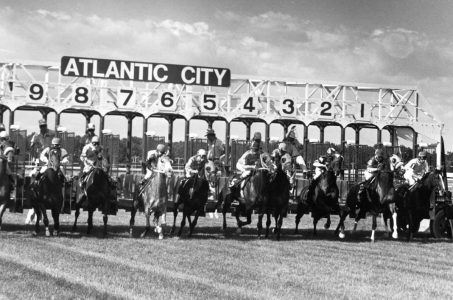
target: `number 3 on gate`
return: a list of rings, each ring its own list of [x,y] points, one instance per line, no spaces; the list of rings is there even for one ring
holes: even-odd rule
[[[282,98],[280,104],[281,104],[280,109],[280,114],[283,116],[289,116],[293,117],[296,116],[296,112],[297,110],[296,106],[295,99],[289,98]]]

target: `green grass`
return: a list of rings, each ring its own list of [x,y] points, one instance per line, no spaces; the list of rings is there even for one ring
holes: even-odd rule
[[[335,237],[332,230],[322,230],[324,220],[319,223],[318,237],[313,237],[311,219],[305,215],[301,224],[301,235],[293,235],[294,216],[285,219],[282,241],[256,239],[255,219],[253,225],[239,236],[234,233],[235,220],[229,216],[228,223],[229,228],[225,236],[220,230],[221,219],[201,218],[192,239],[187,239],[187,229],[181,239],[167,236],[164,240],[157,240],[155,235],[143,239],[137,238],[144,228],[144,219],[142,215],[137,216],[135,238],[129,238],[127,230],[129,215],[121,211],[118,216],[110,216],[109,221],[109,236],[104,239],[100,238],[102,220],[99,214],[95,214],[95,231],[93,236],[86,236],[86,213],[81,215],[80,233],[70,233],[73,216],[62,216],[62,233],[60,237],[31,237],[31,226],[22,225],[25,215],[6,213],[0,235],[0,265],[1,273],[0,298],[67,298],[191,298],[270,299],[274,298],[297,299],[309,297],[328,298],[453,298],[453,270],[452,245],[449,240],[434,240],[424,233],[418,234],[413,242],[395,241],[387,238],[380,223],[375,244],[369,242],[370,221],[359,223],[358,231],[353,235],[348,231],[346,239],[342,241]],[[331,227],[336,226],[338,218],[333,218]],[[352,228],[352,222],[348,220],[347,229]],[[166,222],[172,222],[173,218],[169,216]]]

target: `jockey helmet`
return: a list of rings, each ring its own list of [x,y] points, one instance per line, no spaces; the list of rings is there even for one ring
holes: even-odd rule
[[[163,144],[158,144],[156,148],[156,152],[161,153],[159,154],[164,154],[166,151],[166,146]]]
[[[290,130],[287,134],[286,137],[289,138],[295,138],[296,137],[295,132],[294,130]]]
[[[315,160],[313,164],[314,167],[327,168],[325,164],[326,162],[325,158],[321,156],[321,157],[318,158],[320,159]]]
[[[4,131],[5,129],[5,125],[2,123],[0,123],[0,131]]]
[[[384,153],[382,149],[376,149],[375,152],[375,156],[378,157],[382,157],[380,158],[384,157]]]
[[[287,152],[287,147],[286,143],[281,143],[278,145],[278,149],[281,151]]]
[[[8,133],[5,131],[1,131],[0,134],[0,139],[5,140],[3,139],[8,139],[9,137]]]
[[[206,136],[210,135],[214,135],[215,137],[215,132],[212,128],[208,128],[206,135]]]
[[[87,128],[87,130],[95,130],[95,125],[92,123],[88,123]]]
[[[40,126],[47,126],[47,121],[45,119],[41,119],[38,121],[39,125]]]
[[[426,151],[420,151],[418,155],[419,159],[420,158],[426,159],[427,155]]]
[[[98,143],[99,145],[99,137],[95,135],[95,136],[92,137],[91,142],[91,143],[95,144],[93,143]]]
[[[60,146],[61,141],[60,138],[56,137],[54,139],[53,137],[51,144],[52,142],[52,146]]]
[[[330,155],[334,154],[336,152],[335,148],[331,147],[327,149],[327,154]]]
[[[261,138],[261,133],[259,132],[255,132],[253,136],[253,139],[251,139],[255,141],[256,140],[261,140],[262,136]]]
[[[205,149],[200,149],[197,151],[197,155],[202,157],[206,157],[207,155],[207,153]]]
[[[259,150],[260,146],[260,142],[256,141],[254,141],[251,146],[251,149],[254,150]]]

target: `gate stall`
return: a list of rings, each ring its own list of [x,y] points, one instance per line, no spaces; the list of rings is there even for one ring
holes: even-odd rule
[[[109,175],[113,177],[114,173],[115,173],[117,178],[119,171],[119,161],[120,137],[119,135],[107,134],[103,134],[101,140],[101,145],[103,146],[104,152],[109,161],[110,165],[109,171]]]

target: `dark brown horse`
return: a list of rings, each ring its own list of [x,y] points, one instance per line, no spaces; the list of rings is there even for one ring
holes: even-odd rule
[[[330,214],[335,211],[336,212],[340,210],[338,201],[339,193],[338,187],[336,183],[336,177],[333,170],[327,170],[316,179],[311,182],[309,186],[303,189],[298,197],[298,201],[296,219],[296,225],[295,232],[297,233],[300,220],[304,214],[308,214],[311,210],[313,221],[313,235],[317,234],[316,229],[317,223],[321,218],[326,217],[327,221],[324,227],[326,229],[330,228],[331,221],[330,220]],[[340,238],[344,237],[344,232],[342,231]]]
[[[425,174],[421,180],[412,189],[407,185],[403,185],[395,192],[396,203],[398,210],[398,215],[399,219],[404,220],[403,228],[406,231],[408,240],[412,239],[414,233],[418,231],[421,220],[425,218],[429,218],[430,205],[434,205],[429,201],[435,197],[434,193],[441,188],[442,190],[440,174],[438,170]],[[405,225],[409,225],[407,229]]]
[[[103,160],[102,167],[94,167],[87,176],[84,194],[80,197],[77,200],[75,208],[75,221],[72,230],[77,231],[77,220],[80,214],[80,209],[82,207],[88,211],[88,221],[87,234],[90,234],[93,228],[93,214],[96,209],[98,209],[102,212],[104,225],[103,230],[103,236],[107,236],[107,227],[108,215],[113,207],[111,189],[112,189],[109,178],[104,168],[109,164]]]
[[[371,241],[375,242],[375,233],[377,226],[377,217],[379,213],[383,213],[383,215],[387,217],[392,216],[390,224],[390,229],[393,230],[392,237],[397,238],[398,236],[396,222],[396,213],[393,182],[393,171],[378,171],[375,176],[371,181],[368,187],[363,190],[363,192],[359,192],[360,189],[359,185],[355,185],[349,190],[346,201],[346,204],[350,211],[342,211],[340,217],[340,222],[335,232],[338,232],[339,229],[344,229],[344,221],[349,213],[352,211],[357,211],[355,219],[353,232],[356,230],[358,221],[365,218],[367,213],[372,214],[372,226]]]
[[[142,206],[146,219],[146,226],[145,230],[141,235],[141,237],[145,237],[149,233],[151,228],[150,223],[150,216],[153,211],[154,213],[154,217],[153,221],[155,225],[155,231],[158,235],[158,239],[163,239],[163,233],[162,228],[159,224],[159,218],[165,215],[168,197],[167,188],[167,178],[171,177],[173,171],[169,157],[163,156],[158,159],[156,170],[144,187],[142,193],[135,196],[132,211],[131,209],[130,229],[129,227],[130,236],[132,236],[133,227],[135,223],[135,216],[138,209]],[[136,190],[138,190],[137,186]]]
[[[59,235],[59,215],[62,209],[63,203],[63,193],[62,189],[64,182],[64,178],[59,173],[61,153],[58,149],[51,149],[49,152],[49,165],[42,175],[41,178],[34,189],[32,201],[32,206],[34,209],[36,216],[35,230],[34,235],[37,235],[39,231],[39,222],[42,217],[45,227],[45,232],[46,236],[50,236],[52,234],[49,229],[49,221],[46,213],[46,209],[50,209],[54,223],[54,234]]]
[[[289,203],[290,191],[290,182],[288,177],[284,169],[284,162],[281,161],[287,159],[291,160],[291,157],[287,156],[288,157],[276,157],[276,168],[271,172],[270,176],[268,194],[268,201],[266,210],[271,212],[275,220],[275,232],[277,240],[280,240],[281,230],[283,219],[287,212]]]
[[[6,156],[2,155],[0,155],[0,228],[1,230],[2,218],[4,213],[6,209],[8,202],[10,198],[10,181],[9,177],[7,173],[7,168],[8,160]]]
[[[178,233],[178,236],[181,236],[187,218],[189,225],[189,237],[191,237],[200,215],[204,210],[204,208],[208,199],[209,189],[209,184],[208,179],[212,177],[212,173],[215,172],[215,167],[211,160],[200,166],[198,173],[189,178],[185,184],[181,186],[181,182],[177,187],[178,193],[173,210],[174,220],[171,232],[172,235],[175,231],[177,215],[178,215],[178,209],[181,204],[183,205],[183,215]],[[191,221],[191,214],[195,213],[194,219]]]

